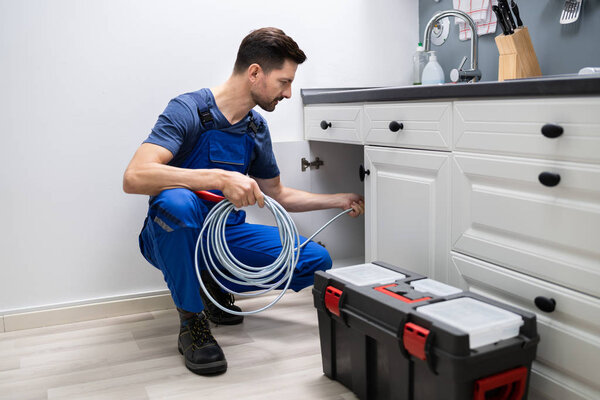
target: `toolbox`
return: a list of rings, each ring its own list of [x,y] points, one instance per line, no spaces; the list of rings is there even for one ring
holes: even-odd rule
[[[535,315],[476,294],[456,288],[381,261],[359,265],[316,272],[313,290],[314,304],[317,310],[323,367],[325,375],[338,381],[353,391],[360,399],[395,400],[446,400],[459,399],[490,400],[513,400],[526,399],[531,364],[535,357],[539,337],[537,333]]]

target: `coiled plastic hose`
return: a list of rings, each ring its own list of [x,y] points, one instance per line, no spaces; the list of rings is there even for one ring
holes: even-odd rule
[[[300,245],[300,236],[294,222],[284,208],[277,201],[264,194],[265,206],[273,213],[279,232],[282,248],[281,252],[275,261],[269,265],[256,267],[247,265],[239,261],[231,252],[226,242],[225,233],[226,222],[229,215],[234,209],[234,205],[226,198],[213,207],[207,216],[197,240],[195,248],[195,270],[201,288],[207,297],[215,306],[228,313],[238,315],[250,315],[266,310],[275,304],[285,293],[289,287],[300,255],[300,251],[305,245],[330,224],[343,215],[349,213],[352,209],[345,210],[330,220]],[[243,296],[257,296],[271,291],[286,283],[280,294],[270,303],[262,308],[250,311],[236,311],[228,309],[217,302],[209,293],[201,277],[198,261],[200,250],[204,263],[213,280],[225,291],[234,295]],[[229,289],[217,279],[217,275],[227,281],[243,286],[260,288],[261,290],[248,293],[242,293]],[[206,231],[206,244],[202,239]],[[228,275],[217,266],[221,265]]]

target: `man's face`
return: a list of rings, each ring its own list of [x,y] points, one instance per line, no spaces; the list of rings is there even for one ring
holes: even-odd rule
[[[255,83],[251,89],[251,95],[254,102],[266,111],[270,112],[274,110],[279,101],[291,97],[291,84],[294,79],[298,64],[292,61],[285,59],[283,66],[279,69],[273,69],[267,74],[260,70]]]

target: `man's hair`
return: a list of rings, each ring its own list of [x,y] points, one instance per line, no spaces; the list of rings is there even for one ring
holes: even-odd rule
[[[286,58],[298,64],[303,63],[306,59],[306,55],[292,38],[288,36],[280,29],[271,27],[258,29],[253,31],[245,37],[240,45],[234,67],[234,73],[241,73],[247,69],[250,65],[255,63],[260,65],[264,72],[268,74],[271,70],[281,68]]]

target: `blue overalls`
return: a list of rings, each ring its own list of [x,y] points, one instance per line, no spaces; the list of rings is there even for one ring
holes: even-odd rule
[[[162,271],[176,306],[187,311],[199,312],[205,309],[200,297],[200,288],[195,271],[194,260],[194,252],[197,239],[205,218],[215,203],[203,200],[190,190],[182,188],[167,189],[150,199],[148,214],[139,238],[140,249],[147,261]],[[249,168],[254,147],[254,141],[250,133],[239,134],[210,129],[201,135],[193,150],[181,167],[195,169],[206,169],[217,168],[246,174]],[[236,211],[227,219],[226,238],[233,255],[243,263],[254,266],[269,265],[277,258],[281,250],[281,243],[277,227],[245,223],[245,211]],[[320,245],[310,241],[302,250],[290,287],[295,292],[313,284],[314,271],[329,269],[331,265],[331,259],[327,251]],[[239,292],[252,290],[248,288],[228,283],[228,287]],[[199,103],[199,114],[206,116],[207,109]],[[205,127],[210,127],[211,118],[202,121]],[[198,265],[204,268],[201,254]],[[252,118],[248,127],[252,128],[253,123]],[[307,239],[302,236],[301,243]]]

